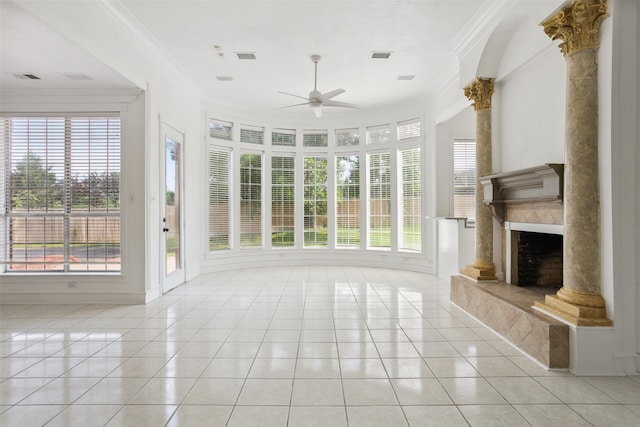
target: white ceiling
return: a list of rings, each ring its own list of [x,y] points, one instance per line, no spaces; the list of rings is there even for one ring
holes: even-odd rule
[[[323,57],[318,66],[318,89],[323,93],[340,87],[345,91],[334,100],[358,104],[367,109],[399,104],[423,98],[433,91],[455,72],[458,60],[454,48],[460,32],[484,4],[482,0],[348,0],[333,1],[311,0],[280,1],[258,0],[249,1],[121,0],[118,5],[146,33],[204,94],[219,103],[255,110],[270,110],[303,101],[277,92],[282,91],[305,96],[313,89],[313,66],[309,55],[318,54]],[[0,0],[2,11],[2,39],[1,84],[3,88],[39,87],[54,88],[79,87],[131,87],[129,83],[88,53],[69,43],[7,1]],[[39,82],[13,78],[12,73],[34,73],[43,78]],[[392,51],[390,60],[370,60],[371,51]],[[240,61],[234,52],[254,52],[257,60]],[[64,73],[86,74],[93,80],[75,81],[65,77]],[[399,81],[400,75],[415,75],[414,81]],[[217,76],[230,76],[234,80],[229,82],[217,81]]]
[[[89,89],[133,88],[132,84],[87,52],[66,40],[41,22],[23,11],[11,2],[4,0],[0,0],[0,89],[68,89],[72,88]],[[32,74],[39,76],[40,80],[19,79],[13,75]],[[90,80],[77,80],[67,77],[69,75],[76,78],[80,75],[88,76]]]

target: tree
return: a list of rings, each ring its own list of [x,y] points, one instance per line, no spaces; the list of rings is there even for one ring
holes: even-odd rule
[[[20,162],[17,163],[11,173],[10,179],[11,209],[44,209],[61,208],[63,205],[63,192],[62,183],[58,181],[55,173],[51,171],[51,167],[45,167],[43,160],[35,153],[29,151]]]

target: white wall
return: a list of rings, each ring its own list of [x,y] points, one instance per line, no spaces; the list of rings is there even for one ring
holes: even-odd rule
[[[640,268],[640,205],[639,199],[640,131],[640,78],[639,74],[640,6],[635,0],[610,0],[609,5],[610,16],[602,23],[599,56],[599,117],[601,206],[601,254],[602,266],[601,289],[607,304],[608,315],[614,322],[614,328],[576,328],[571,369],[580,374],[619,374],[635,372],[640,366],[638,355],[640,348]],[[564,163],[566,62],[556,43],[548,39],[539,23],[561,5],[563,1],[545,2],[521,2],[499,17],[507,24],[487,23],[489,31],[511,26],[515,18],[509,18],[510,13],[519,13],[519,23],[508,44],[490,46],[492,37],[484,36],[488,46],[472,46],[483,51],[481,55],[468,51],[468,57],[461,59],[461,67],[470,67],[475,72],[492,69],[491,60],[499,60],[493,65],[496,75],[475,75],[479,77],[496,77],[496,90],[493,97],[493,172],[504,172],[551,162]],[[455,110],[459,111],[461,102],[455,95],[455,84],[451,83],[434,100],[434,117],[444,117],[439,123],[445,123]],[[438,141],[446,139],[439,131],[446,127],[440,124],[438,128]],[[438,198],[439,208],[446,204],[446,200]],[[444,161],[447,153],[439,152],[439,158]],[[469,75],[469,69],[464,69],[460,75]],[[496,49],[502,49],[501,55],[496,55]],[[495,240],[494,246],[499,246],[501,241]]]
[[[139,113],[134,124],[143,128],[135,134],[135,145],[144,147],[125,161],[134,163],[128,171],[133,175],[122,178],[142,186],[134,195],[135,204],[141,209],[133,219],[127,218],[127,222],[133,221],[135,229],[135,245],[127,249],[127,263],[143,269],[144,273],[137,278],[142,290],[140,294],[136,291],[132,298],[138,302],[153,299],[162,292],[163,274],[160,270],[161,228],[160,195],[165,193],[159,189],[161,155],[164,151],[164,141],[160,141],[160,121],[182,132],[185,137],[185,225],[185,259],[187,280],[198,275],[203,252],[201,243],[204,205],[202,198],[204,187],[202,157],[204,153],[204,117],[201,93],[181,73],[179,66],[169,61],[157,47],[141,34],[117,4],[91,0],[79,2],[50,2],[44,1],[20,2],[20,6],[72,42],[88,51],[145,92],[143,105],[136,104],[133,109]],[[76,299],[92,300],[90,294],[83,295],[79,285]],[[110,284],[113,280],[106,278],[92,278],[86,280]],[[122,193],[129,197],[128,189]]]
[[[77,92],[71,95],[53,91],[44,92],[2,92],[0,110],[4,113],[71,112],[120,112],[122,133],[121,150],[122,237],[121,246],[123,261],[121,274],[98,275],[92,274],[29,274],[19,273],[1,275],[0,293],[3,303],[84,302],[120,303],[127,302],[143,302],[145,298],[145,256],[144,243],[145,231],[144,220],[145,168],[140,166],[144,158],[144,128],[145,96],[141,91],[125,91],[91,92],[87,93]],[[71,281],[76,287],[68,287]]]

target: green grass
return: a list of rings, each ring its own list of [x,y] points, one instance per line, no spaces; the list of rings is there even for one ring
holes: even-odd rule
[[[328,231],[326,227],[319,227],[315,229],[309,228],[304,230],[304,247],[326,247],[328,244]],[[360,229],[352,228],[338,228],[336,237],[338,246],[360,246]],[[369,238],[369,247],[374,248],[389,248],[391,245],[391,228],[371,232]],[[274,232],[271,235],[272,247],[279,248],[294,247],[295,243],[295,234],[293,230]],[[405,226],[404,233],[404,238],[405,246],[413,246],[420,243],[421,239],[420,228],[413,226]],[[209,251],[229,249],[229,245],[226,238],[221,240],[215,239],[209,239]],[[261,236],[257,234],[249,236],[243,236],[243,246],[246,247],[251,244],[257,246],[261,245]]]

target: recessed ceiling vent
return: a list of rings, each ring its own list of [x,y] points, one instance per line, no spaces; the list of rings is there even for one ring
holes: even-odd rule
[[[78,73],[63,73],[62,75],[68,78],[68,79],[77,81],[82,80],[92,80],[92,78],[84,74]]]
[[[398,76],[397,80],[406,80],[404,81],[413,80],[415,77],[415,75],[402,75]]]
[[[230,76],[216,76],[216,79],[219,81],[233,81],[233,78]]]
[[[36,76],[38,75],[28,73],[22,74],[17,73],[12,75],[15,75],[13,76],[19,79],[23,79],[40,80],[40,77]]]
[[[251,52],[235,52],[239,60],[254,60],[257,58],[256,57],[255,53]]]
[[[388,51],[373,51],[371,55],[371,59],[385,59],[385,60],[390,58],[392,52]]]

